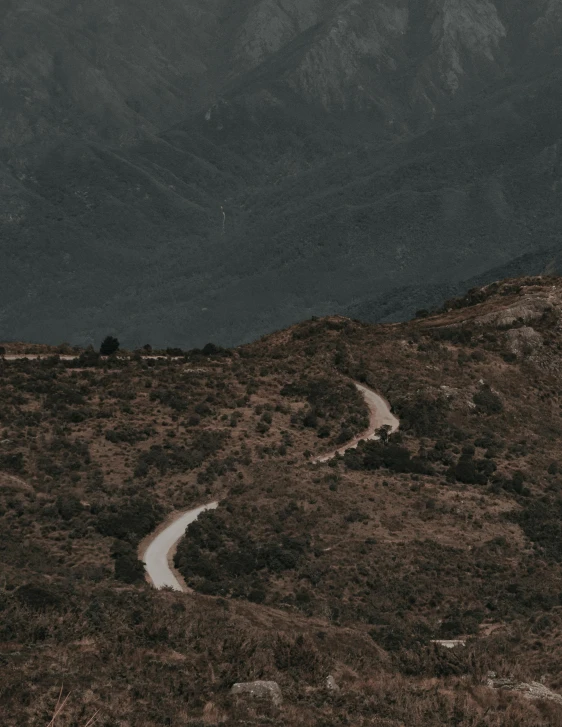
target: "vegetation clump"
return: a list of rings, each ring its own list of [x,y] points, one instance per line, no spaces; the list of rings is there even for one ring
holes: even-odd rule
[[[113,505],[105,508],[97,515],[96,528],[102,535],[130,541],[135,543],[154,530],[162,516],[162,509],[156,504],[145,498],[136,497],[118,508]]]
[[[270,576],[294,569],[309,546],[306,538],[292,538],[286,535],[264,542],[258,541],[233,522],[233,517],[217,511],[205,513],[189,527],[189,537],[180,543],[175,558],[176,565],[188,583],[202,592],[216,595],[248,598],[263,601],[267,593],[266,588]],[[264,594],[258,599],[257,592]]]
[[[478,411],[487,415],[491,415],[499,413],[503,410],[503,405],[499,396],[494,392],[493,392],[489,386],[484,386],[480,391],[474,394],[473,399]]]
[[[108,356],[112,355],[118,351],[120,345],[118,339],[113,336],[109,335],[105,337],[100,346],[100,351],[99,351],[102,356]]]

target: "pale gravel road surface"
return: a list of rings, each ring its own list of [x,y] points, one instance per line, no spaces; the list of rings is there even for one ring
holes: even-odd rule
[[[174,572],[173,565],[173,557],[178,541],[184,536],[187,526],[196,520],[201,513],[207,510],[218,508],[218,502],[213,502],[182,513],[167,526],[153,537],[146,548],[141,554],[141,558],[144,562],[150,580],[156,588],[170,587],[174,590],[181,591],[187,591],[185,586]]]
[[[140,549],[140,558],[144,561],[147,573],[152,584],[157,588],[169,587],[174,590],[187,592],[187,588],[179,575],[174,572],[173,559],[178,541],[184,536],[187,526],[196,520],[201,513],[207,510],[218,508],[216,501],[179,514],[167,525],[163,523]],[[391,433],[399,428],[399,420],[391,413],[389,404],[383,397],[359,383],[354,384],[363,395],[368,405],[370,412],[370,422],[369,429],[339,449],[313,460],[315,462],[324,462],[334,457],[338,453],[342,454],[348,449],[357,447],[360,440],[379,439],[375,432],[384,425],[388,425]]]
[[[380,395],[363,385],[355,382],[355,386],[363,394],[370,411],[370,422],[368,430],[359,435],[355,438],[338,449],[314,459],[313,462],[324,462],[329,460],[339,454],[343,455],[346,450],[356,448],[360,440],[378,440],[379,436],[376,434],[376,430],[385,425],[390,427],[390,433],[395,432],[399,427],[399,420],[390,410],[390,404]]]
[[[5,354],[4,356],[0,357],[7,361],[26,360],[46,360],[55,356],[61,360],[68,361],[78,360],[79,356],[75,355],[51,353],[49,354]],[[140,357],[144,360],[180,360],[184,358],[183,356],[145,355]],[[129,357],[119,356],[115,356],[116,359],[125,360]],[[106,356],[102,356],[102,359],[107,358]]]
[[[79,357],[75,355],[59,354],[5,354],[2,358],[7,361],[24,360],[45,360],[52,357],[54,355],[58,356],[62,360],[75,360]]]

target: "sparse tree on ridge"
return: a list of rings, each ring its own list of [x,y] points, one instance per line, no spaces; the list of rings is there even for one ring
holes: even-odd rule
[[[389,438],[392,428],[390,425],[386,424],[378,428],[375,433],[379,436],[380,440],[383,444],[387,442]]]
[[[112,336],[107,336],[102,342],[100,348],[100,354],[104,356],[108,356],[116,353],[119,348],[119,342],[117,338]]]

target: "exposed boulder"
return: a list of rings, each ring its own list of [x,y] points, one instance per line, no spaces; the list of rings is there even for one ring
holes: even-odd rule
[[[466,646],[466,640],[462,639],[432,639],[430,642],[448,649],[452,649],[461,646]]]
[[[231,693],[233,695],[248,694],[254,698],[263,699],[270,699],[274,705],[279,706],[282,702],[282,692],[276,681],[264,681],[258,680],[258,681],[243,683],[236,683],[232,686]]]
[[[340,691],[340,688],[336,682],[334,677],[332,676],[334,675],[328,675],[326,679],[326,688],[329,692],[336,693]]]

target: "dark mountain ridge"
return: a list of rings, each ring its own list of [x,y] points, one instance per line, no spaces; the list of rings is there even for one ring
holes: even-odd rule
[[[408,317],[438,290],[475,278],[484,283],[511,273],[504,267],[557,246],[560,223],[560,143],[561,13],[557,2],[510,3],[490,0],[407,2],[240,2],[88,3],[43,0],[39,3],[10,3],[1,18],[6,40],[1,59],[0,232],[4,256],[0,272],[0,330],[2,337],[89,344],[111,329],[127,344],[199,346],[210,338],[229,346],[308,316],[367,309],[371,320],[387,318],[385,298],[404,288],[418,291],[391,315]]]
[[[509,279],[470,291],[438,311],[407,322],[371,325],[337,315],[305,321],[229,351],[214,349],[161,357],[125,351],[107,357],[62,346],[8,344],[0,360],[0,696],[4,726],[46,727],[60,705],[59,726],[96,725],[262,727],[266,725],[384,727],[562,727],[562,394],[562,277],[545,275]],[[173,561],[193,592],[158,590],[147,583],[141,562],[148,536],[175,514],[216,501],[220,504],[190,525]],[[317,460],[365,435],[370,410],[355,381],[385,398],[401,426],[379,442],[365,439],[328,461]],[[257,680],[275,681],[284,698],[280,704],[233,694],[232,684]]]

